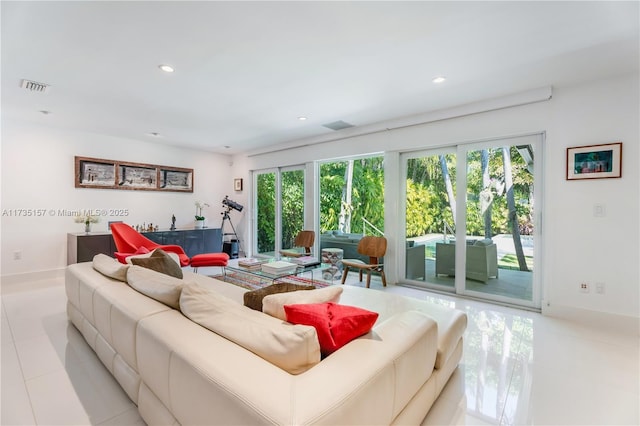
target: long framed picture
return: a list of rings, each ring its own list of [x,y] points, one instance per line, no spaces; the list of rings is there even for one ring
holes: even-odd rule
[[[75,188],[90,188],[136,190],[170,191],[185,192],[193,192],[193,169],[138,163],[126,162],[75,156]]]
[[[598,179],[609,178],[620,178],[622,175],[622,142],[617,142],[608,144],[573,147],[567,148],[567,153],[566,180],[572,180]]]

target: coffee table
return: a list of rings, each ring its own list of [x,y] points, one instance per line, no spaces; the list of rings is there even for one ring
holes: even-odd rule
[[[262,281],[271,281],[272,284],[283,278],[295,276],[308,272],[311,272],[311,282],[314,283],[314,271],[321,271],[331,265],[321,263],[305,267],[301,265],[296,268],[295,271],[275,275],[264,272],[260,269],[253,269],[241,266],[237,263],[243,259],[230,259],[227,264],[226,268],[234,272],[258,277]],[[278,260],[287,260],[286,258]]]

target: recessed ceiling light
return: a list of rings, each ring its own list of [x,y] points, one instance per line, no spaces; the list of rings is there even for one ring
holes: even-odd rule
[[[48,115],[51,114],[51,111],[45,110],[40,110],[39,112],[44,115]]]
[[[299,116],[298,119],[299,121],[303,121],[307,120],[307,117],[303,116]]]
[[[231,148],[229,145],[225,145],[224,148],[227,149]]]
[[[156,132],[149,132],[148,135],[155,137],[159,137],[161,136],[160,133]]]
[[[433,77],[432,82],[436,84],[442,83],[447,79],[443,76],[438,76],[434,78]]]
[[[172,66],[164,64],[162,64],[158,67],[163,71],[169,73],[170,73],[174,72],[174,68]]]

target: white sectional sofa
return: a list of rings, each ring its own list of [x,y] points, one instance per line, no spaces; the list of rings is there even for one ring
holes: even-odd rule
[[[127,275],[113,279],[96,271],[91,262],[69,265],[66,272],[67,313],[70,319],[138,408],[143,419],[149,424],[213,425],[255,425],[262,424],[295,425],[319,424],[332,425],[420,424],[460,361],[462,354],[462,336],[466,326],[466,315],[462,312],[414,299],[365,288],[345,286],[339,304],[358,306],[380,314],[371,332],[354,340],[300,374],[291,374],[241,346],[188,319],[182,312],[141,293],[122,281]],[[215,279],[184,271],[184,281],[231,299],[242,306],[244,289]],[[267,315],[252,310],[257,315]]]

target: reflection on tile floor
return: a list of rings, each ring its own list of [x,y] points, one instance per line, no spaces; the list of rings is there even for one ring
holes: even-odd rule
[[[410,296],[459,309],[467,313],[470,322],[464,337],[464,353],[462,363],[422,424],[427,425],[585,425],[636,425],[640,423],[639,403],[640,399],[639,337],[600,330],[530,312],[398,286],[382,287],[377,276],[372,279],[372,291],[379,290]],[[75,328],[67,322],[65,311],[66,299],[61,279],[12,285],[2,289],[1,425],[37,424],[144,425],[134,405],[103,366]],[[355,280],[348,281],[349,285],[362,285]]]

